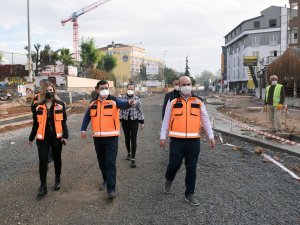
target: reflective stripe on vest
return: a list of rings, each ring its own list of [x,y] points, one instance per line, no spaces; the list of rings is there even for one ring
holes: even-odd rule
[[[98,137],[105,136],[119,135],[120,133],[120,131],[112,131],[110,132],[94,132],[93,135],[94,136]]]
[[[90,104],[90,113],[92,124],[93,137],[106,137],[119,136],[120,134],[119,110],[114,100],[105,100],[101,102],[98,98]]]
[[[176,99],[172,100],[171,105],[171,116],[169,124],[169,136],[177,138],[199,138],[201,129],[201,109],[202,103],[199,99],[195,97],[190,97],[187,101],[181,97]]]
[[[39,125],[37,133],[36,138],[40,140],[44,140],[45,136],[45,132],[47,119],[47,109],[45,105],[46,104],[44,104],[36,106],[36,110],[37,118]],[[63,117],[63,106],[59,104],[55,103],[54,108],[54,124],[56,135],[57,138],[61,138],[63,135],[62,123]]]
[[[279,84],[276,84],[275,89],[274,87],[273,100],[273,106],[277,107],[279,105],[281,94],[281,89],[283,85]],[[266,92],[266,100],[268,100],[269,92],[269,90],[271,86],[270,84],[268,87],[267,85]]]

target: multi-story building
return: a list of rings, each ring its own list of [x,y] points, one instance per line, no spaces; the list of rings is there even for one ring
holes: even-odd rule
[[[158,75],[163,63],[161,59],[157,59],[146,56],[146,52],[144,48],[141,48],[136,46],[120,44],[115,44],[113,41],[112,44],[105,47],[99,49],[100,53],[112,55],[117,59],[117,65],[113,72],[116,77],[117,85],[124,85],[124,83],[132,81],[141,81],[140,76],[141,68],[143,65],[146,69],[147,76]]]
[[[299,12],[300,0],[289,0],[290,5],[289,24],[290,32],[290,36],[289,47],[295,47],[300,48],[300,41],[299,43],[298,38],[300,27],[300,21]]]
[[[226,76],[229,90],[239,89],[242,90],[247,90],[247,83],[249,88],[249,83],[252,79],[251,72],[254,73],[254,79],[257,75],[257,71],[261,70],[272,61],[283,53],[288,48],[288,9],[284,7],[271,6],[261,12],[261,16],[260,16],[243,21],[225,36],[225,46],[222,48],[225,65],[223,74]],[[257,64],[254,67],[252,72],[248,66],[244,66],[244,57],[255,56],[257,57]]]

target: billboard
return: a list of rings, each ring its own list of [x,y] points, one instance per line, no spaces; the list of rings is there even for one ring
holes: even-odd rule
[[[158,70],[158,65],[146,65],[146,74],[149,75],[157,75],[159,73]]]
[[[257,56],[244,56],[244,66],[257,66],[257,62],[258,60]]]
[[[64,75],[64,65],[60,64],[62,65],[49,65],[43,66],[42,71],[42,75]]]
[[[68,75],[71,76],[78,76],[77,69],[77,67],[72,66],[68,66]]]

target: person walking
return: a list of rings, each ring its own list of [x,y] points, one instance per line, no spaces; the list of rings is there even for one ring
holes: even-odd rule
[[[271,75],[273,76],[270,76],[271,85],[270,85],[266,87],[264,111],[268,113],[269,121],[271,125],[271,133],[282,133],[280,117],[280,113],[283,108],[283,106],[285,99],[285,93],[283,85],[279,84],[278,83],[278,77],[275,75]]]
[[[116,162],[118,147],[118,137],[120,134],[120,130],[119,109],[121,108],[126,109],[130,107],[134,104],[134,100],[132,99],[125,101],[119,99],[109,94],[109,84],[106,80],[102,80],[97,83],[97,88],[99,91],[99,96],[97,100],[92,100],[84,116],[81,128],[81,137],[86,140],[86,130],[90,121],[92,121],[92,128],[94,144],[100,170],[101,170],[103,181],[100,187],[101,190],[107,188],[108,198],[112,199],[116,197],[115,189],[116,185]]]
[[[40,91],[37,91],[34,96],[33,100],[31,104],[31,110],[33,113],[33,108],[34,104],[35,104],[41,100],[40,95]],[[48,161],[49,163],[53,161],[53,157],[51,147],[50,145],[48,156]],[[48,82],[50,82],[46,79],[41,79],[39,82],[39,84],[40,90],[42,86]],[[60,100],[59,97],[58,100]]]
[[[173,82],[173,84],[174,90],[165,94],[164,101],[162,109],[162,121],[164,118],[166,105],[167,105],[169,99],[173,96],[178,94],[180,88],[179,87],[179,78],[177,77],[175,77],[172,82]]]
[[[180,93],[174,96],[168,101],[164,118],[161,129],[160,140],[160,146],[165,149],[166,145],[166,136],[168,131],[170,139],[170,145],[169,162],[165,176],[165,184],[164,189],[165,193],[171,193],[171,189],[172,183],[182,163],[182,160],[185,159],[186,174],[185,179],[185,184],[186,188],[185,195],[185,200],[192,205],[200,205],[199,200],[194,195],[196,179],[196,170],[198,158],[200,151],[200,135],[201,127],[203,127],[208,137],[208,141],[211,148],[215,147],[214,135],[204,103],[196,96],[192,92],[192,86],[191,79],[187,76],[183,76],[179,79]]]
[[[137,136],[139,125],[140,124],[141,131],[144,127],[144,115],[140,99],[138,96],[136,96],[134,91],[135,87],[133,83],[129,83],[127,86],[127,94],[122,97],[122,99],[127,101],[131,99],[133,99],[136,103],[136,104],[127,109],[122,109],[120,112],[120,119],[122,123],[122,126],[125,137],[125,143],[127,151],[127,160],[131,161],[131,166],[132,168],[136,168],[135,156],[136,155],[137,143]]]
[[[37,195],[39,197],[44,196],[47,192],[47,182],[46,184],[48,165],[48,157],[50,149],[51,148],[53,156],[55,172],[55,179],[54,190],[56,191],[60,190],[61,186],[61,175],[62,159],[61,161],[62,146],[67,143],[68,136],[68,130],[66,122],[67,121],[67,117],[65,109],[65,104],[58,99],[54,85],[49,82],[43,84],[40,90],[40,100],[32,106],[33,116],[33,125],[29,139],[29,145],[32,146],[32,143],[36,136],[36,142],[38,150],[39,162],[40,187],[39,187]]]

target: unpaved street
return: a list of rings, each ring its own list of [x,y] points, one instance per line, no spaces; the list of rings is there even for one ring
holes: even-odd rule
[[[69,116],[68,121],[70,140],[63,150],[62,189],[58,192],[53,191],[54,178],[53,163],[49,164],[48,179],[48,193],[46,197],[40,200],[36,200],[36,193],[39,185],[37,149],[35,145],[31,148],[26,145],[30,128],[25,128],[1,134],[0,143],[0,224],[96,224],[161,224],[165,225],[176,224],[226,224],[230,225],[263,224],[300,224],[300,183],[273,164],[267,162],[263,162],[261,157],[253,154],[255,146],[245,142],[224,137],[225,141],[242,147],[240,151],[233,151],[229,146],[223,146],[218,142],[217,148],[211,152],[204,139],[202,143],[198,168],[197,195],[200,199],[200,206],[191,206],[184,201],[184,166],[178,173],[173,185],[173,194],[167,195],[163,193],[164,175],[168,160],[168,150],[159,149],[159,137],[162,95],[143,99],[143,105],[145,113],[145,130],[139,133],[137,155],[137,168],[131,169],[129,162],[125,160],[126,154],[123,133],[120,139],[117,166],[117,198],[112,201],[108,201],[106,192],[99,190],[100,180],[100,171],[98,166],[91,136],[85,140],[80,139],[80,127],[83,114],[73,114]],[[281,159],[289,165],[298,164],[300,159],[281,154]]]

